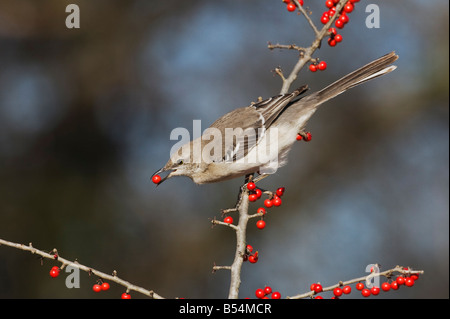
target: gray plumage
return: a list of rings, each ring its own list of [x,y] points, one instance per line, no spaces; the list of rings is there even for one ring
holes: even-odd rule
[[[394,51],[381,57],[345,76],[319,91],[305,96],[300,96],[309,88],[305,85],[288,94],[279,95],[230,112],[215,121],[205,132],[203,136],[182,146],[178,151],[174,153],[164,167],[154,174],[158,174],[164,171],[171,171],[163,180],[175,176],[189,176],[196,184],[218,182],[253,173],[266,174],[274,173],[278,168],[287,163],[287,154],[296,140],[297,133],[304,129],[309,119],[321,104],[344,92],[349,89],[395,70],[396,66],[390,65],[399,58]],[[227,137],[227,133],[233,132],[232,138],[210,138],[220,136]],[[201,157],[195,149],[203,151]],[[208,137],[208,132],[215,133]]]

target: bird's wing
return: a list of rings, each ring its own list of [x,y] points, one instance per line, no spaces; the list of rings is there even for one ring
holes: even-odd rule
[[[308,89],[306,85],[301,87],[289,94],[278,95],[262,101],[253,104],[247,107],[240,108],[230,112],[220,118],[213,123],[210,128],[219,130],[222,136],[222,140],[216,140],[210,143],[221,143],[221,145],[216,144],[217,149],[221,150],[222,154],[211,154],[212,161],[235,161],[245,157],[250,150],[259,142],[264,135],[266,131],[273,123],[285,108],[289,106],[291,101],[299,95],[303,93]]]

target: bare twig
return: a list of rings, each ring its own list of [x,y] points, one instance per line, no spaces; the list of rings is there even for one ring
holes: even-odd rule
[[[31,243],[27,246],[22,244],[11,242],[6,240],[0,239],[0,245],[4,245],[18,249],[31,252],[33,254],[39,255],[43,258],[54,260],[62,264],[61,269],[67,266],[75,267],[90,274],[92,274],[98,277],[111,282],[114,282],[125,287],[127,292],[131,291],[135,291],[154,299],[165,299],[156,293],[152,290],[148,290],[133,284],[120,278],[116,274],[115,270],[112,275],[107,274],[87,266],[83,265],[76,261],[74,262],[68,260],[62,257],[58,254],[56,259],[54,253],[55,249],[53,249],[52,254],[46,252],[33,247]]]

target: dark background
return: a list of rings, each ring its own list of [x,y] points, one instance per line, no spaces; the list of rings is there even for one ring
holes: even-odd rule
[[[173,143],[169,138],[172,128],[185,127],[192,133],[192,119],[202,119],[203,130],[222,114],[262,97],[277,95],[282,81],[270,71],[279,66],[288,73],[297,59],[295,51],[267,50],[267,42],[309,46],[313,35],[303,18],[287,11],[281,0],[161,1],[121,1],[1,0],[0,5],[0,238],[49,250],[56,247],[62,256],[109,273],[116,269],[120,277],[170,298],[223,298],[228,295],[229,271],[211,272],[213,264],[229,265],[234,257],[235,234],[227,228],[210,226],[209,219],[220,216],[220,209],[232,206],[243,179],[199,187],[186,178],[171,179],[155,189],[149,177],[167,161]],[[377,1],[381,11],[381,29],[367,29],[365,23],[367,1],[358,2],[347,26],[342,30],[343,42],[332,48],[324,44],[315,56],[328,62],[328,70],[314,74],[304,69],[293,86],[308,83],[314,91],[393,49],[400,55],[395,73],[354,89],[323,106],[307,125],[314,137],[310,143],[298,143],[290,154],[288,165],[260,184],[267,189],[286,188],[282,206],[272,210],[266,217],[267,227],[261,232],[251,221],[247,240],[261,253],[258,264],[244,264],[240,297],[253,297],[255,289],[269,285],[284,297],[307,291],[313,281],[328,285],[364,275],[366,265],[379,262],[384,270],[401,264],[426,271],[414,287],[383,294],[384,298],[449,298],[449,184],[448,1],[382,1]],[[110,292],[97,294],[90,289],[96,278],[81,273],[81,289],[65,289],[64,275],[52,280],[47,273],[54,263],[46,260],[41,268],[39,259],[26,252],[0,246],[0,298],[118,298],[124,289],[113,284]],[[81,29],[66,29],[67,4],[78,3],[81,11]],[[319,25],[324,1],[304,1],[313,11],[312,19]],[[262,203],[251,204],[254,212]]]

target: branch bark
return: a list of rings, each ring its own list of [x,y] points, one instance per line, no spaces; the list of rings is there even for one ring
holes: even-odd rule
[[[87,266],[83,265],[76,261],[71,261],[61,257],[58,253],[58,257],[56,259],[54,253],[48,253],[39,249],[33,247],[31,243],[27,246],[22,244],[11,242],[0,238],[0,245],[4,245],[21,250],[28,251],[33,254],[40,256],[43,258],[55,260],[63,265],[59,268],[62,269],[67,266],[75,267],[90,274],[92,274],[107,281],[114,282],[125,287],[128,294],[131,291],[135,291],[150,297],[154,299],[166,299],[156,293],[152,290],[149,290],[133,284],[120,278],[116,275],[116,271],[113,272],[113,275],[110,275]]]

